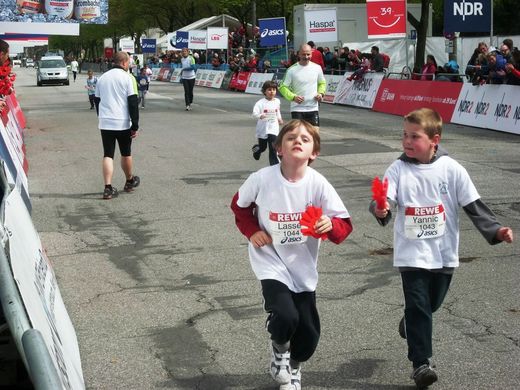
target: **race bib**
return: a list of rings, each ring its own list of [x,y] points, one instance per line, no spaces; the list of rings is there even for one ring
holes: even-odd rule
[[[303,243],[307,241],[307,236],[304,236],[301,231],[300,220],[302,216],[302,213],[281,213],[269,212],[269,232],[271,235],[274,245],[291,245]]]
[[[423,239],[436,238],[444,235],[446,219],[444,208],[442,204],[429,207],[406,207],[405,212],[405,234],[408,239]]]
[[[264,120],[268,121],[269,122],[273,122],[277,121],[277,114],[276,110],[269,110],[265,109],[263,113],[265,115]]]

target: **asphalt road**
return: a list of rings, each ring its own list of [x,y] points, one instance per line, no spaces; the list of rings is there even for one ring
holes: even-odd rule
[[[246,239],[237,231],[229,206],[231,198],[250,173],[268,164],[266,154],[257,162],[251,157],[255,123],[250,114],[258,96],[196,87],[193,111],[185,112],[181,85],[152,82],[146,109],[141,111],[141,132],[134,144],[135,173],[143,179],[134,194],[123,194],[111,201],[102,201],[101,144],[95,112],[89,110],[84,73],[72,85],[37,87],[33,69],[20,69],[16,83],[18,97],[28,122],[26,141],[30,166],[29,182],[34,222],[55,269],[61,292],[77,332],[87,389],[275,389],[267,372],[268,344],[259,286],[249,266]],[[314,165],[336,188],[352,216],[355,232],[340,246],[325,242],[320,252],[317,298],[322,322],[322,337],[316,353],[302,368],[303,389],[359,389],[382,390],[413,389],[405,344],[396,331],[404,310],[399,274],[392,267],[392,227],[381,228],[367,211],[371,180],[399,156],[402,118],[348,107],[324,105],[321,110],[322,153]],[[520,242],[489,246],[462,211],[460,251],[461,261],[445,303],[434,318],[434,360],[439,376],[435,389],[520,389]],[[462,126],[446,125],[442,143],[469,172],[483,199],[497,214],[502,223],[512,227],[520,238],[520,136]],[[116,169],[113,184],[121,189],[125,181],[121,169]],[[284,120],[289,118],[288,103],[282,102]]]

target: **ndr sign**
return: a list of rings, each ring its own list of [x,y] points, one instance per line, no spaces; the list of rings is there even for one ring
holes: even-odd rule
[[[490,32],[491,28],[491,0],[445,0],[444,5],[444,32]]]

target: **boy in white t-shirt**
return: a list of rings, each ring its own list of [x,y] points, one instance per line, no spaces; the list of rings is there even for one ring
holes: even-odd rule
[[[396,208],[396,218],[394,224],[394,266],[398,267],[401,275],[405,302],[405,314],[399,325],[400,336],[407,339],[409,360],[414,364],[411,377],[419,388],[424,388],[437,381],[437,374],[430,365],[432,354],[432,315],[441,305],[447,293],[455,268],[459,266],[458,252],[459,236],[459,226],[458,208],[462,207],[479,231],[490,244],[513,241],[513,231],[508,227],[503,227],[492,212],[482,201],[466,170],[448,155],[439,145],[442,129],[442,120],[438,113],[426,107],[413,111],[405,116],[402,143],[404,153],[384,172],[388,183],[387,201],[382,209],[378,208],[376,200],[371,202],[370,209],[382,226],[386,225],[391,219],[391,206]]]
[[[269,148],[269,161],[271,166],[279,163],[274,145],[277,136],[279,132],[280,126],[283,122],[280,110],[280,100],[276,98],[277,88],[277,82],[268,80],[262,86],[262,92],[265,97],[257,101],[253,109],[253,117],[257,119],[256,130],[256,135],[259,142],[252,147],[254,160],[259,160],[262,152]]]
[[[231,205],[238,228],[249,240],[249,255],[252,269],[261,283],[265,309],[268,313],[267,327],[272,343],[270,374],[283,390],[301,390],[300,364],[312,356],[317,346],[320,333],[320,323],[316,306],[317,266],[318,251],[321,239],[302,235],[300,220],[307,207],[311,205],[322,209],[323,213],[314,226],[315,232],[320,235],[326,234],[327,238],[339,245],[352,231],[349,213],[332,185],[320,174],[308,166],[319,154],[320,146],[319,132],[314,126],[304,120],[292,120],[282,128],[274,146],[281,160],[280,164],[264,168],[250,175],[234,197]]]

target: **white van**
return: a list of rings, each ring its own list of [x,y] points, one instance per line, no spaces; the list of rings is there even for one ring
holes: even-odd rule
[[[38,61],[37,66],[37,86],[41,86],[44,84],[52,84],[50,83],[69,85],[69,72],[66,64],[64,60],[61,56],[44,56]]]

